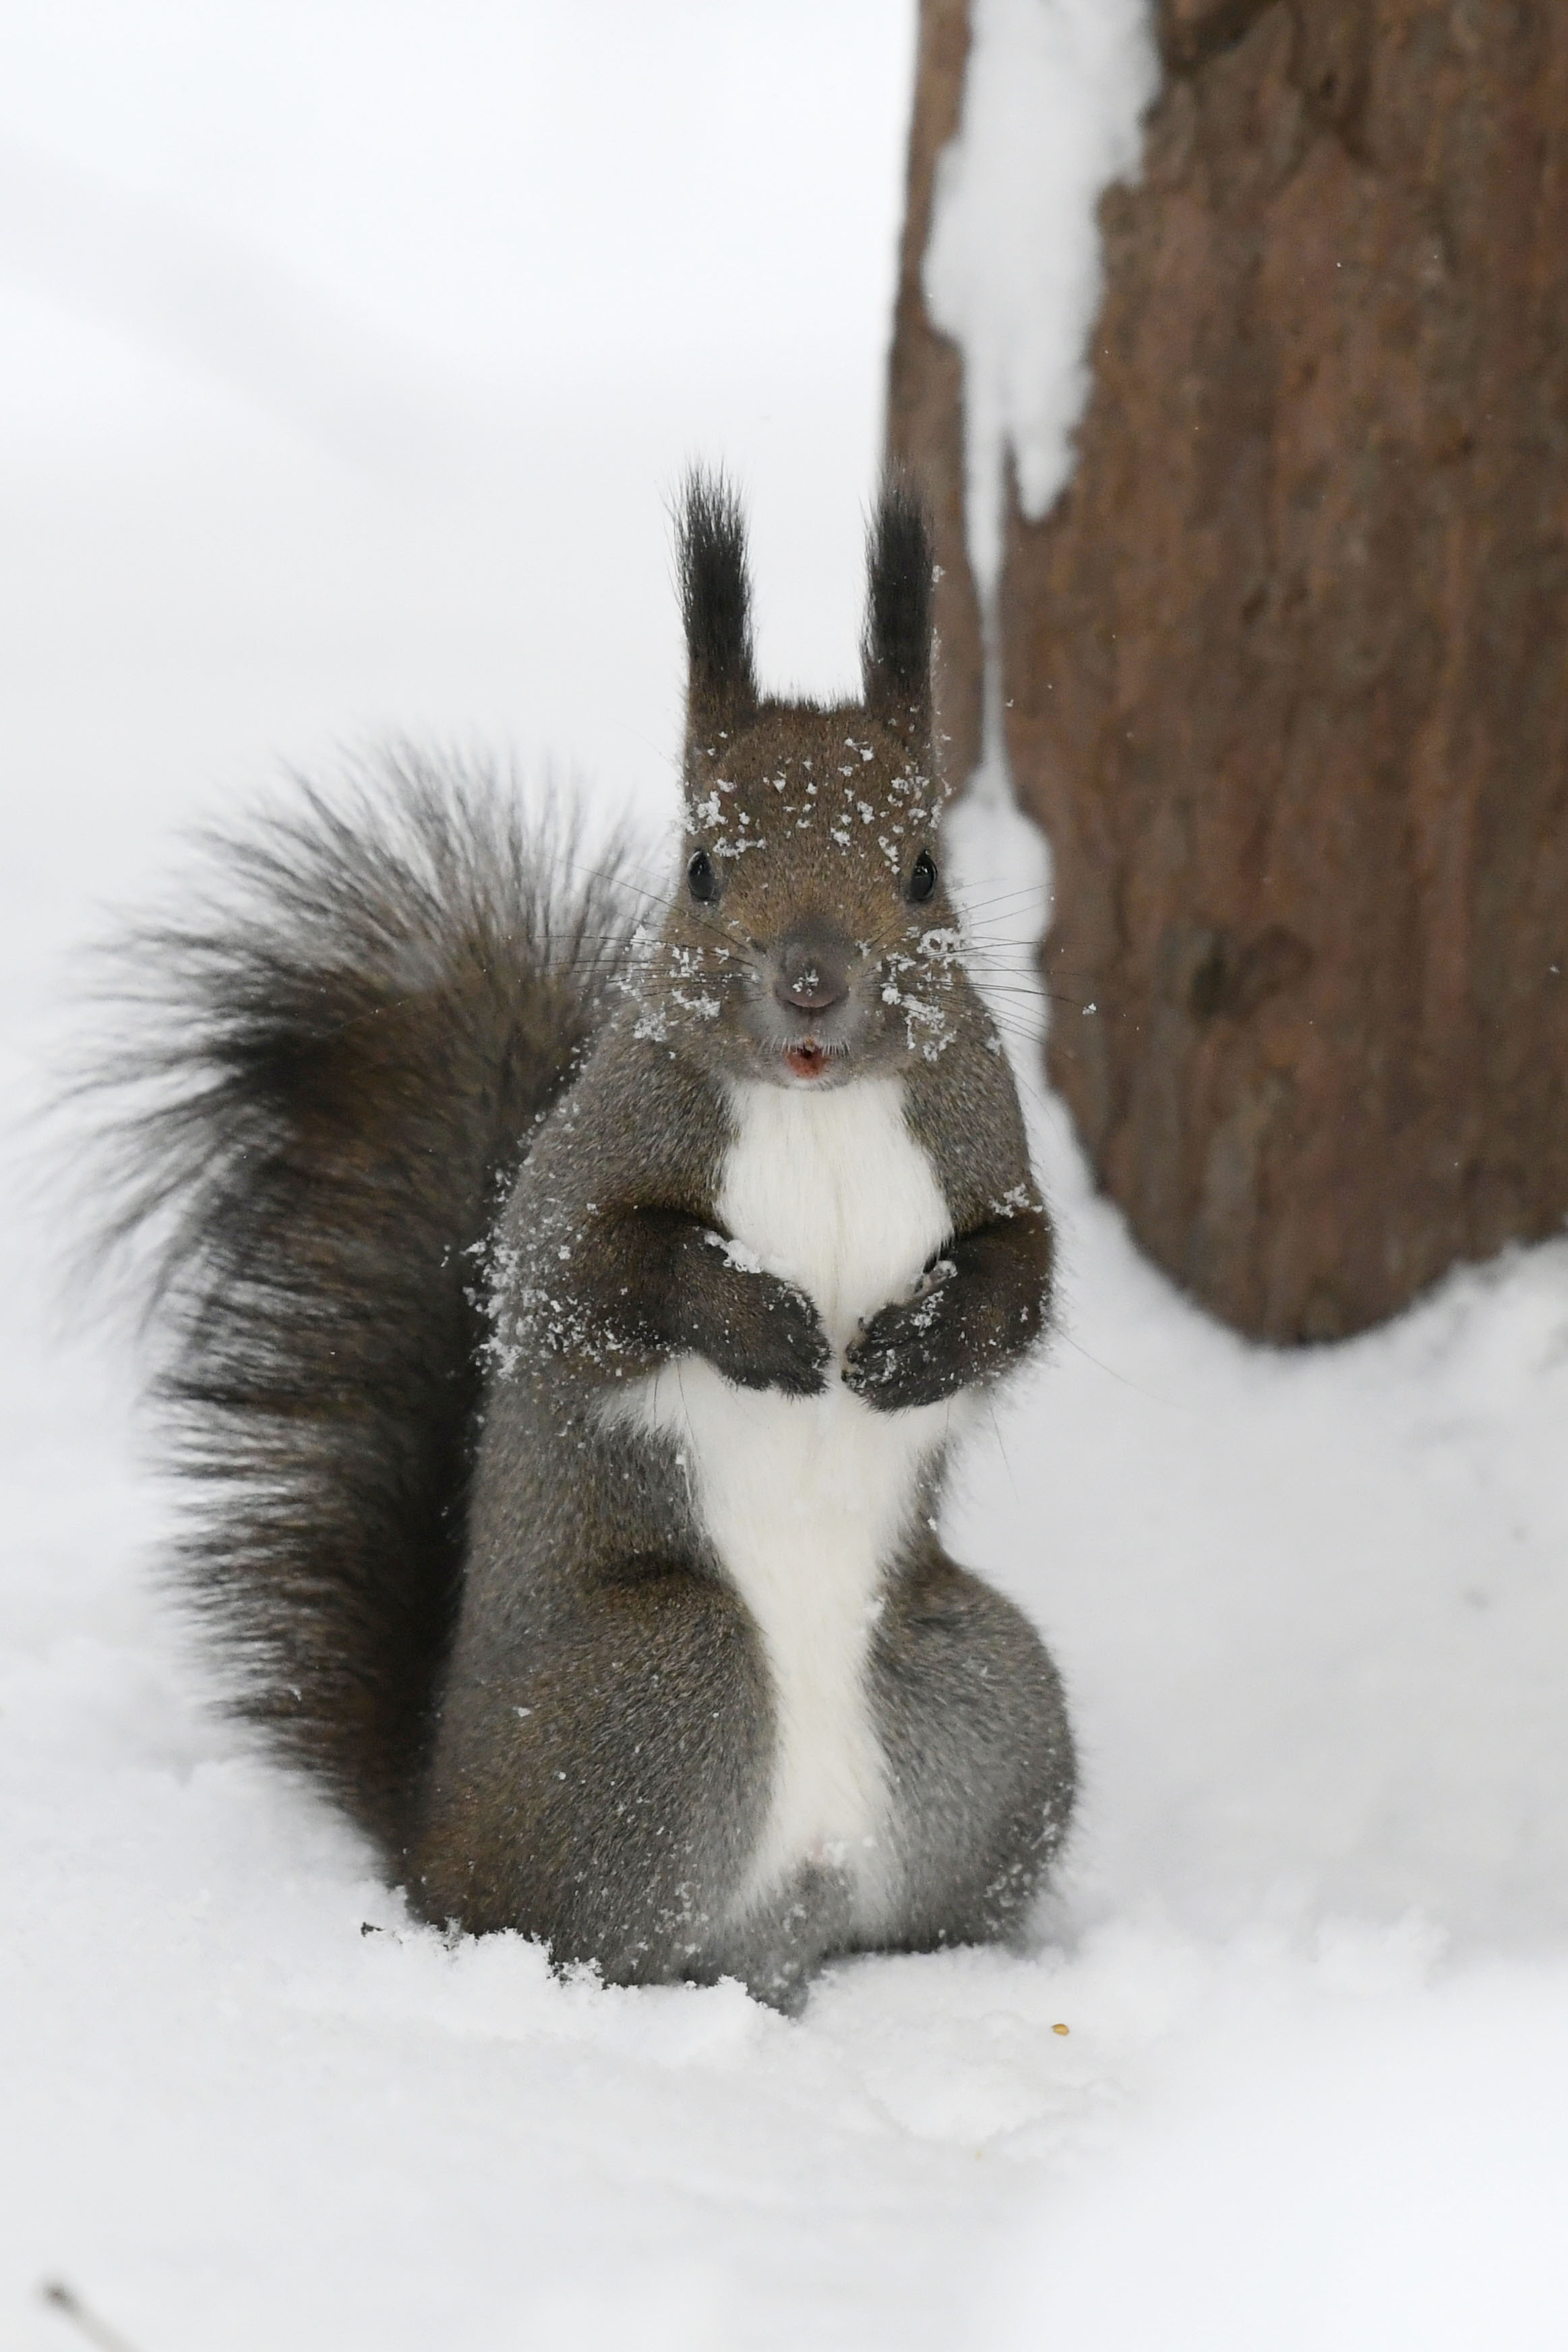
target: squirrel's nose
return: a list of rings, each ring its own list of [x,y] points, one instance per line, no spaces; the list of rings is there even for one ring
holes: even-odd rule
[[[843,1001],[849,993],[847,958],[842,950],[821,939],[799,939],[786,941],[781,951],[773,992],[779,1003],[796,1011],[816,1013],[830,1009]]]

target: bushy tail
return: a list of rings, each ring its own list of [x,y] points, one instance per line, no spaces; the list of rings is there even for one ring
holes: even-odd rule
[[[179,1578],[233,1672],[236,1710],[263,1726],[279,1752],[312,1769],[393,1854],[401,1851],[458,1597],[481,1371],[483,1241],[534,1122],[569,1080],[627,950],[628,898],[612,866],[584,877],[574,866],[569,829],[528,826],[495,780],[398,754],[365,775],[347,803],[306,793],[296,814],[214,843],[213,887],[197,913],[139,933],[115,954],[128,1039],[106,1081],[116,1105],[109,1238],[138,1251],[150,1279],[176,1466],[197,1486]]]

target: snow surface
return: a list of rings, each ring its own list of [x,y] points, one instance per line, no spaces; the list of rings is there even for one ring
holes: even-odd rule
[[[1064,1232],[1067,1318],[1052,1357],[1003,1408],[964,1482],[949,1537],[1030,1606],[1062,1659],[1084,1751],[1085,1799],[1070,1865],[1032,1952],[862,1960],[831,1971],[795,2024],[721,1989],[629,1993],[556,1979],[517,1938],[454,1946],[410,1927],[349,1832],[219,1725],[151,1580],[167,1507],[139,1465],[125,1346],[64,1339],[47,1311],[67,1189],[14,1149],[0,1244],[5,1507],[0,1596],[0,2342],[42,2352],[84,2340],[37,2289],[59,2277],[139,2352],[413,2352],[413,2347],[1101,2347],[1443,2352],[1568,2340],[1568,1243],[1459,1274],[1395,1327],[1334,1350],[1271,1357],[1215,1328],[1137,1258],[1031,1076],[1038,1151]],[[515,747],[526,774],[580,765],[603,805],[666,810],[679,685],[663,498],[688,453],[728,455],[754,493],[765,668],[827,690],[852,667],[861,502],[873,478],[912,40],[904,6],[332,5],[10,4],[0,114],[5,836],[0,938],[5,1099],[24,1108],[74,1033],[72,945],[174,863],[170,829],[382,728]],[[992,782],[958,829],[983,964],[1032,1074],[1028,944],[1044,917],[1044,852]],[[1082,184],[1060,232],[1082,242]]]

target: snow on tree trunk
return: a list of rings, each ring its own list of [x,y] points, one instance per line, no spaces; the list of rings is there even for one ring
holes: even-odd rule
[[[1340,1336],[1375,1323],[1454,1263],[1556,1230],[1568,1212],[1568,9],[1505,0],[1166,0],[1157,23],[1165,72],[1137,180],[1103,200],[1104,286],[1072,480],[1048,508],[1019,463],[991,618],[1013,779],[1051,839],[1057,895],[1044,971],[1055,1001],[1048,1059],[1096,1171],[1149,1254],[1242,1331],[1281,1342]],[[912,455],[952,467],[964,425],[956,403],[927,416]],[[1078,0],[1008,0],[1011,15],[1068,16]],[[984,142],[966,100],[964,145]]]
[[[932,227],[936,163],[956,133],[969,47],[968,0],[922,0],[915,101],[888,391],[887,436],[889,456],[915,469],[932,511],[940,560],[936,602],[937,651],[936,702],[950,773],[966,777],[980,758],[983,658],[980,617],[975,581],[964,553],[964,453],[961,420],[963,362],[957,345],[936,329],[927,307],[922,270]]]

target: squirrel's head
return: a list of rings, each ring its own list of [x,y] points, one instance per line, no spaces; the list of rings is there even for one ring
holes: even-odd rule
[[[723,1074],[810,1088],[936,1056],[952,1036],[963,977],[956,919],[944,887],[938,828],[944,798],[931,712],[932,561],[926,517],[913,492],[896,477],[886,481],[869,530],[867,613],[862,641],[863,701],[831,707],[760,698],[754,675],[745,522],[735,493],[724,481],[695,474],[686,484],[679,521],[679,573],[688,658],[683,854],[668,914],[645,963],[643,1034],[666,1038]]]

